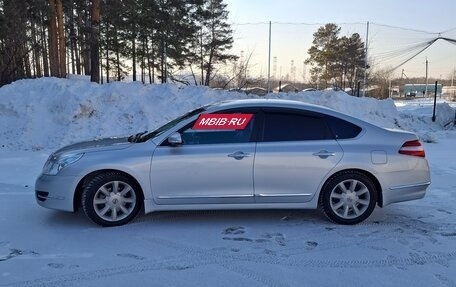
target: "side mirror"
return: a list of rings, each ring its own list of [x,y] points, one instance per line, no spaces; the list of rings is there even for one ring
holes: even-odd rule
[[[180,133],[176,132],[172,134],[167,138],[169,144],[173,146],[180,145],[182,144],[182,138]]]

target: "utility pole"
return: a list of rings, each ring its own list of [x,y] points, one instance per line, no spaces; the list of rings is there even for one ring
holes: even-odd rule
[[[271,90],[270,83],[270,74],[271,56],[271,21],[269,21],[269,44],[268,61],[268,72],[267,89],[268,94]]]
[[[438,89],[438,81],[436,81],[435,84],[434,102],[433,107],[433,112],[432,121],[435,122],[436,118],[436,101]]]
[[[454,85],[454,78],[456,70],[455,66],[454,66],[452,75],[451,84],[452,88]]]
[[[425,61],[426,67],[426,80],[425,93],[425,97],[427,97],[428,93],[428,60],[426,55],[426,63]]]
[[[392,98],[392,82],[390,78],[389,81],[389,98]]]
[[[363,89],[363,98],[366,94],[366,90],[367,74],[367,70],[368,66],[367,62],[368,58],[368,45],[369,27],[369,20],[367,23],[366,39],[365,48],[365,57],[364,72]]]
[[[454,81],[455,72],[456,72],[455,66],[454,65],[451,81],[451,85],[453,92],[453,97],[455,96]],[[455,110],[455,116],[454,123],[456,126],[456,112]]]
[[[164,44],[164,49],[163,47],[164,57],[164,73],[162,79],[162,83],[167,83],[168,72],[167,53],[167,47],[165,42]]]
[[[201,78],[200,85],[204,85],[204,66],[203,49],[203,28],[201,25],[200,32],[200,51],[201,69]]]
[[[303,68],[302,72],[303,82],[304,84],[306,80],[306,68],[304,60],[303,62]]]

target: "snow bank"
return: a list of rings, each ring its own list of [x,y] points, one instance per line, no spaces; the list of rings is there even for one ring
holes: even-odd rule
[[[118,82],[100,85],[81,80],[69,80],[53,78],[41,78],[39,79],[18,81],[0,88],[0,148],[6,150],[51,150],[70,143],[83,140],[111,136],[120,136],[153,129],[187,111],[205,104],[232,99],[259,97],[241,93],[210,89],[206,87],[187,86],[179,87],[173,84],[145,85],[138,82],[126,83]],[[438,118],[437,122],[433,123],[426,116],[417,116],[410,111],[402,113],[398,112],[392,100],[377,100],[369,98],[358,98],[350,96],[343,92],[327,91],[269,94],[265,98],[291,99],[326,106],[384,127],[400,127],[424,134],[441,129],[454,114],[454,109],[446,104],[438,105],[444,116]]]
[[[428,99],[427,102],[418,101],[405,106],[400,107],[400,118],[397,123],[397,126],[402,129],[413,131],[418,134],[423,141],[428,142],[437,142],[442,135],[446,131],[455,127],[454,123],[456,115],[455,112],[456,105],[454,102],[451,107],[448,103],[441,101],[436,105],[436,117],[435,122],[432,122],[433,110],[433,103],[432,99]]]

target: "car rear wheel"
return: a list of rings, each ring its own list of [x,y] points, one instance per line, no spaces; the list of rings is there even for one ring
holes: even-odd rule
[[[93,178],[84,186],[82,198],[82,204],[85,214],[94,222],[103,226],[116,226],[125,224],[132,220],[139,212],[141,205],[141,194],[136,183],[120,172],[108,172],[97,175]]]
[[[371,179],[362,173],[355,171],[348,171],[337,174],[329,179],[324,185],[320,199],[320,206],[327,217],[332,221],[341,224],[356,224],[361,222],[370,216],[374,209],[377,201],[377,191],[375,186]]]

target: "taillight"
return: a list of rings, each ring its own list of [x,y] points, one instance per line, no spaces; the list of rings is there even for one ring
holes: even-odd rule
[[[401,154],[408,155],[412,156],[425,157],[425,152],[423,147],[419,140],[412,140],[414,141],[409,141],[405,142],[399,150],[400,155]]]

